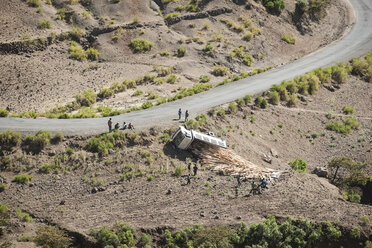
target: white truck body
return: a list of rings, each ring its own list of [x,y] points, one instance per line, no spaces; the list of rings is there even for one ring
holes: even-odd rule
[[[173,135],[172,137],[172,141],[176,146],[177,148],[182,149],[187,149],[192,144],[194,140],[199,140],[205,143],[218,146],[225,148],[227,148],[226,141],[213,136],[201,133],[194,130],[188,130],[183,127],[181,125]]]

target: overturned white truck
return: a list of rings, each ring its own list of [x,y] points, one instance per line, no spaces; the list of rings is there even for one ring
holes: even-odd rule
[[[182,126],[179,126],[179,127],[173,135],[172,137],[172,141],[178,149],[188,149],[192,143],[196,140],[201,141],[205,143],[225,148],[227,148],[226,143],[226,141],[213,136],[214,135],[209,135],[198,132],[194,130],[188,130]]]
[[[226,141],[209,134],[205,134],[192,130],[188,130],[181,125],[172,136],[172,141],[177,148],[185,150],[187,149],[197,157],[204,164],[209,166],[213,170],[219,173],[226,175],[236,176],[240,175],[241,177],[254,179],[271,178],[277,178],[280,176],[280,172],[263,166],[256,165],[235,153],[232,149],[227,149]]]

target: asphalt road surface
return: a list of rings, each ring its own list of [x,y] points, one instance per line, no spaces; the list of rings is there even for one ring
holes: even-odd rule
[[[173,119],[178,117],[178,109],[182,108],[183,112],[188,109],[191,117],[208,109],[242,97],[247,94],[255,94],[261,92],[270,88],[272,84],[277,84],[284,80],[288,80],[314,69],[334,64],[338,62],[347,61],[353,57],[361,56],[372,51],[372,0],[349,0],[355,11],[355,24],[347,35],[341,40],[302,58],[285,65],[258,75],[227,84],[202,93],[173,102],[168,103],[145,110],[130,113],[112,117],[114,125],[118,121],[121,126],[123,121],[132,122],[136,128],[144,128],[159,125],[165,125],[173,122]],[[107,124],[108,118],[80,119],[46,119],[42,118],[34,119],[8,118],[0,118],[0,130],[5,130],[9,129],[26,133],[41,130],[46,130],[52,132],[60,132],[71,135],[86,135],[99,133],[107,131]]]

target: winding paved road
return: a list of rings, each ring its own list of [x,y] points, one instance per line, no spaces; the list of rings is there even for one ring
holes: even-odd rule
[[[353,57],[361,56],[372,51],[372,0],[349,0],[355,10],[356,22],[349,34],[341,40],[307,56],[283,66],[258,75],[215,88],[209,91],[205,92],[173,102],[168,103],[145,110],[112,117],[114,123],[124,121],[134,123],[135,126],[141,128],[170,123],[177,115],[178,108],[180,107],[184,110],[188,109],[192,116],[212,107],[241,98],[247,94],[255,94],[270,88],[272,84],[277,84],[284,80],[288,80],[314,69],[334,64],[341,61],[347,61]],[[45,130],[53,132],[61,131],[65,134],[71,134],[88,135],[103,132],[107,130],[107,118],[83,119],[69,119],[65,120],[55,119],[32,119],[10,118],[0,118],[0,130],[4,130],[11,129],[15,131],[26,132],[35,132],[39,130]]]

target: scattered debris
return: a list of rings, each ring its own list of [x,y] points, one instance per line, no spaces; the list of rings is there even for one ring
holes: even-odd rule
[[[328,172],[327,168],[323,167],[317,167],[313,170],[313,174],[315,174],[319,177],[322,177],[327,178],[328,174]]]

